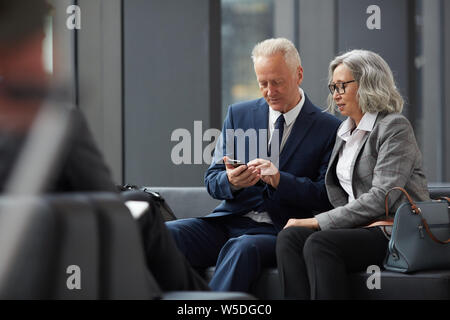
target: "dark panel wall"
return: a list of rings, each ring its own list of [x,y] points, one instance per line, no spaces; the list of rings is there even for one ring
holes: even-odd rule
[[[338,0],[338,53],[342,53],[350,49],[365,49],[372,50],[378,53],[387,61],[394,73],[394,76],[401,93],[405,97],[409,96],[408,80],[409,74],[408,65],[409,61],[408,40],[408,0]],[[377,5],[380,9],[381,25],[381,29],[369,29],[367,26],[367,21],[372,14],[366,12],[368,7],[372,5]]]
[[[191,163],[194,162],[194,144],[198,153],[207,143],[202,143],[200,135],[210,126],[209,67],[209,0],[134,0],[124,2],[124,102],[125,182],[140,185],[187,186],[196,186],[203,185],[203,177],[207,164],[173,164],[171,157],[172,148],[179,142],[171,141],[171,133],[178,128],[185,128],[191,134]],[[201,121],[202,133],[196,135],[200,140],[194,142],[194,121]]]

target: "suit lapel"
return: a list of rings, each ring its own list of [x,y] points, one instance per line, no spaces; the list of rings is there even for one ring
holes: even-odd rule
[[[352,181],[352,185],[353,193],[355,197],[357,196],[354,189],[354,185],[353,174],[355,170],[356,159],[358,158],[371,132],[366,132],[360,144],[352,161],[352,163],[350,169],[351,170],[350,177],[350,181]],[[373,128],[372,130],[373,132],[373,130],[382,117],[381,118],[379,113],[378,115]]]
[[[334,165],[335,161],[337,161],[339,153],[345,142],[344,140],[337,136],[334,148],[330,157],[329,164],[329,166]]]
[[[260,134],[261,130],[266,130],[266,146],[268,142],[268,133],[269,111],[269,107],[266,101],[262,98],[258,102],[253,108],[254,109],[253,124],[254,125],[250,128],[254,128],[256,131],[258,144],[257,145],[257,151],[258,157],[261,157],[260,150],[260,138],[261,138]],[[251,160],[253,159],[248,159]]]
[[[337,160],[338,162],[340,151],[345,143],[345,141],[337,136],[336,140],[329,162],[325,180],[327,190],[330,201],[334,207],[345,205],[348,201],[348,194],[344,190],[340,184],[337,177],[336,172]]]
[[[305,101],[301,111],[297,117],[293,126],[292,130],[280,155],[280,169],[282,169],[286,163],[290,158],[292,154],[298,147],[307,134],[310,127],[311,127],[315,120],[314,114],[316,111],[312,104],[309,100],[305,94]]]
[[[351,179],[353,178],[353,174],[355,167],[356,160],[358,157],[370,133],[368,132],[367,131],[363,138],[360,144],[352,161],[351,168],[350,166],[351,170],[350,181],[354,181]]]
[[[254,108],[253,126],[250,128],[255,128],[258,133],[260,129],[268,129],[269,113],[269,107],[267,103],[264,99],[260,99],[257,103],[253,108]]]

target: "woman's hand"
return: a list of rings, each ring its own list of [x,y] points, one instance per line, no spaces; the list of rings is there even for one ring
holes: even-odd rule
[[[296,219],[290,218],[287,223],[284,227],[283,229],[294,226],[302,227],[306,227],[311,229],[318,230],[319,228],[318,220],[316,218]]]

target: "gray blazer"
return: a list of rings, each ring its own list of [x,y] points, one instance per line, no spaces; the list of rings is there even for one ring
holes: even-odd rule
[[[422,157],[416,142],[413,130],[408,120],[400,114],[393,113],[389,114],[379,113],[372,131],[365,135],[351,166],[351,180],[355,200],[348,204],[348,195],[341,186],[336,175],[336,167],[340,151],[346,142],[337,136],[330,160],[325,179],[326,188],[329,199],[334,209],[319,214],[315,216],[319,223],[321,230],[343,228],[361,227],[380,219],[385,215],[384,202],[387,191],[393,187],[404,187],[414,200],[419,201],[429,200],[429,196],[426,178],[422,169]],[[399,191],[392,191],[389,196],[389,212],[394,213],[401,203],[406,201],[405,196]]]

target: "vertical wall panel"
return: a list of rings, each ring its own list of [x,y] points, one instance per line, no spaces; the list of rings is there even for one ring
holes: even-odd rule
[[[443,127],[444,145],[444,159],[443,163],[444,167],[444,176],[443,181],[447,181],[450,182],[450,114],[450,1],[444,1],[444,22],[443,38],[445,42],[444,45],[444,51],[445,67],[444,76],[445,74],[444,83],[444,94],[445,92],[444,105]]]
[[[304,78],[302,86],[309,98],[317,105],[323,108],[326,108],[326,100],[329,92],[327,88],[328,82],[327,78],[328,74],[328,67],[329,63],[335,55],[336,47],[335,31],[337,27],[337,23],[335,17],[335,0],[322,0],[318,1],[304,0],[300,0],[299,7],[299,50],[302,60],[304,71]]]
[[[443,137],[444,137],[442,124],[443,110],[443,78],[441,73],[443,68],[442,50],[441,35],[443,23],[441,19],[441,0],[427,0],[423,2],[423,80],[421,108],[427,111],[422,113],[422,123],[421,121],[423,136],[422,151],[424,155],[424,164],[426,171],[427,177],[429,181],[441,181],[443,176]]]
[[[81,30],[77,30],[78,99],[79,105],[86,116],[95,139],[104,156],[107,163],[111,169],[114,180],[119,185],[122,181],[122,87],[121,50],[122,46],[121,29],[121,0],[77,0],[81,10]]]
[[[134,0],[124,2],[124,72],[125,178],[125,182],[140,185],[187,186],[203,186],[203,177],[208,165],[202,164],[173,164],[171,158],[171,150],[178,143],[170,141],[172,132],[178,128],[185,128],[191,134],[191,161],[194,162],[194,145],[199,150],[208,144],[202,142],[202,132],[209,128],[209,48],[209,0]],[[194,121],[202,121],[202,128],[194,136]]]
[[[338,39],[338,49],[339,53],[351,49],[365,49],[372,50],[380,54],[387,62],[393,71],[396,82],[403,96],[409,97],[408,78],[409,74],[408,65],[408,7],[407,0],[338,0],[338,18],[339,22]],[[370,5],[376,5],[380,8],[381,24],[381,29],[376,29],[370,30],[367,26],[367,19],[372,15],[365,12]]]

